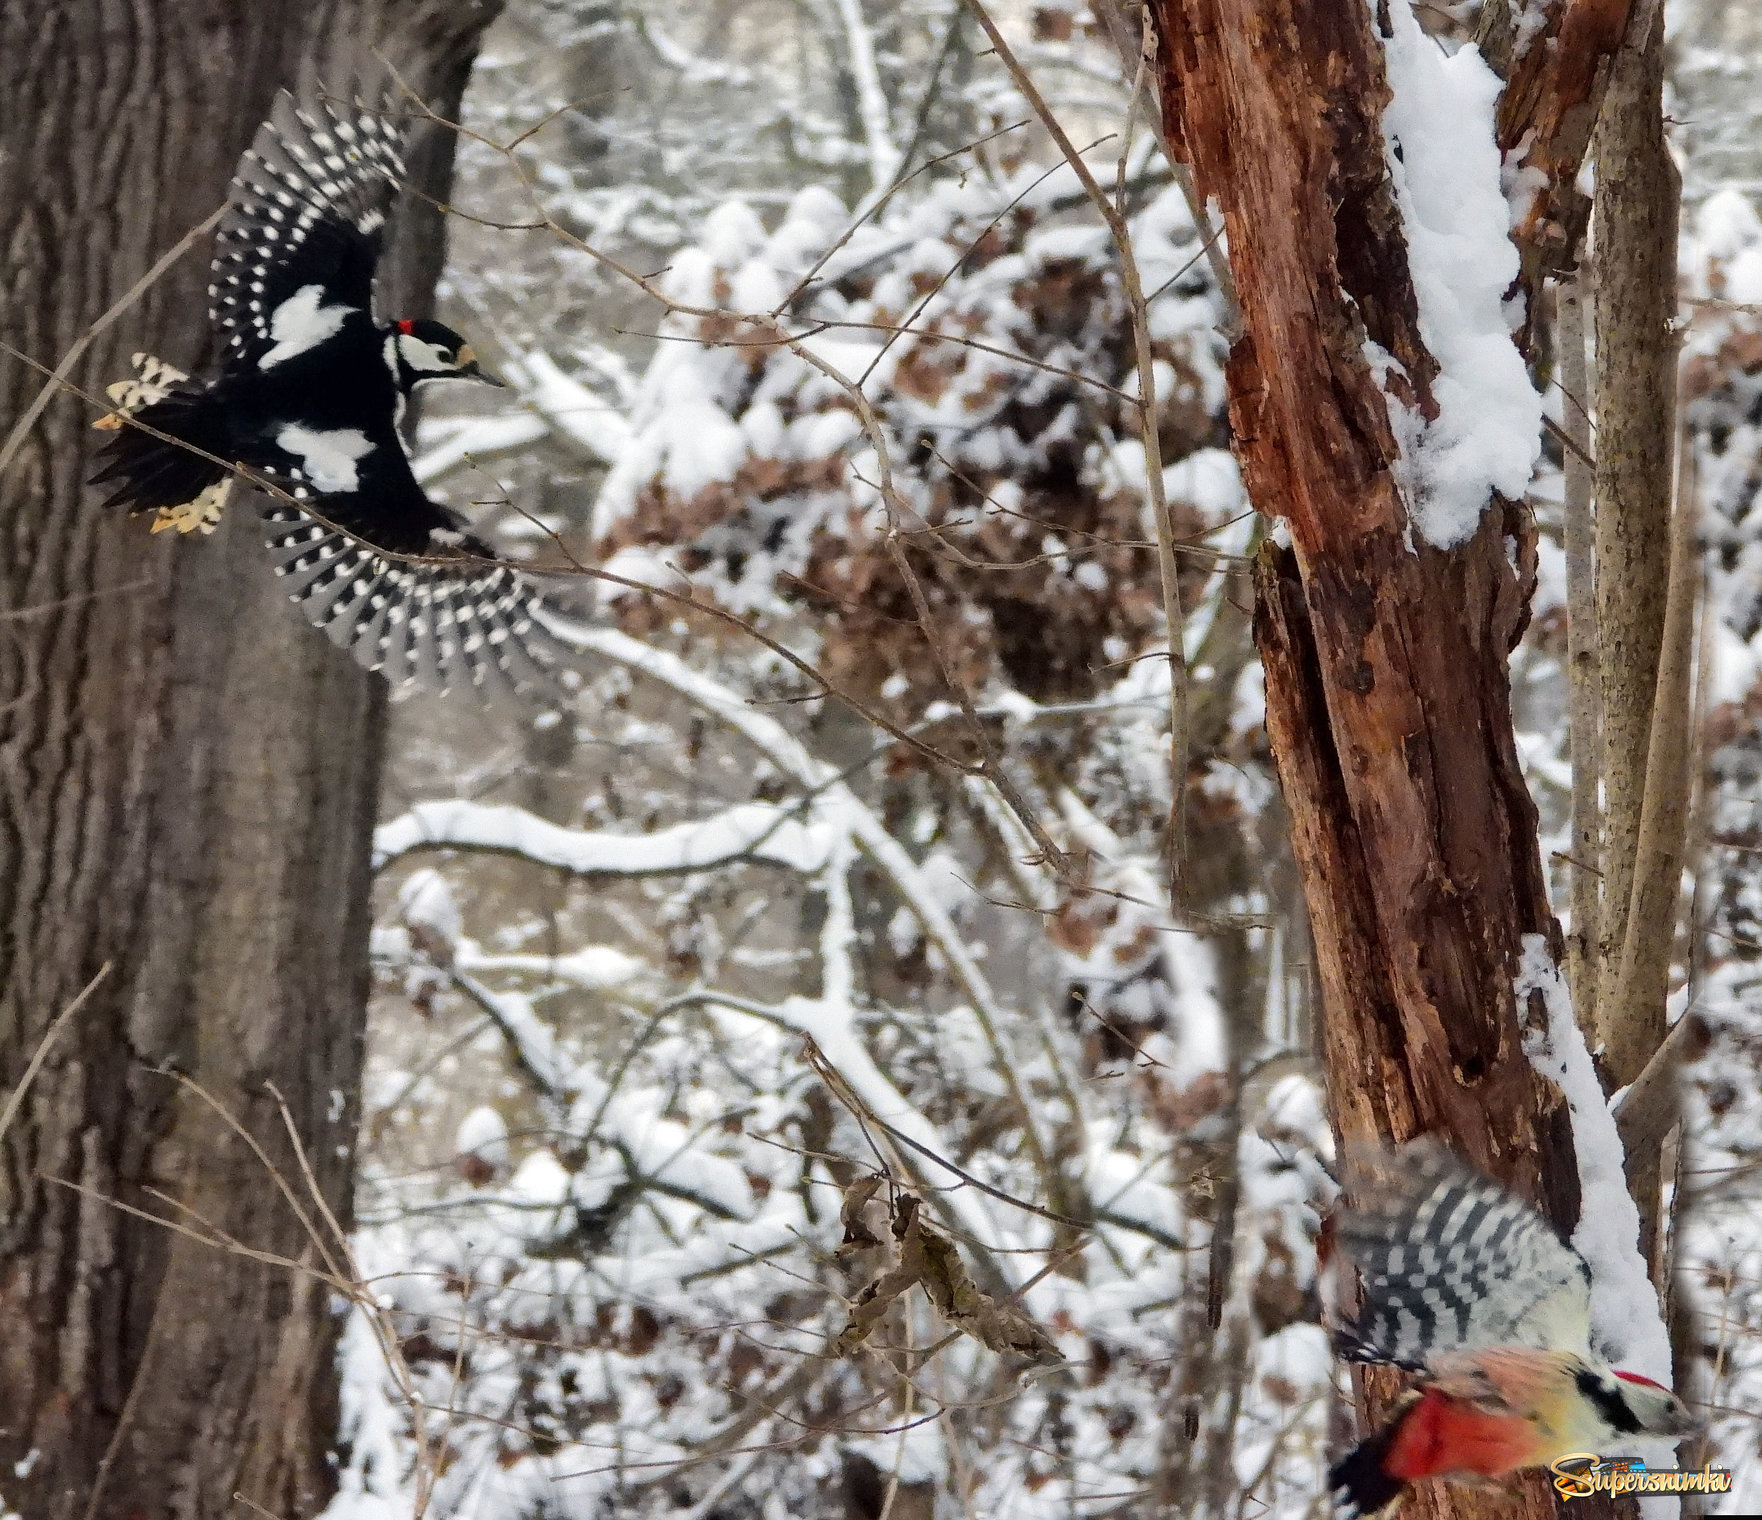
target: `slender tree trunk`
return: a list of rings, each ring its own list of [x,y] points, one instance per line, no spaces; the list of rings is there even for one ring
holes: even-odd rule
[[[1573,1224],[1579,1203],[1569,1123],[1559,1094],[1539,1079],[1522,1053],[1514,985],[1525,938],[1540,935],[1557,961],[1563,946],[1548,907],[1535,813],[1515,752],[1506,659],[1527,621],[1534,533],[1521,506],[1494,498],[1469,541],[1446,553],[1410,539],[1385,398],[1363,356],[1367,337],[1400,363],[1423,410],[1438,368],[1422,339],[1399,213],[1387,177],[1381,116],[1388,94],[1373,8],[1347,0],[1159,0],[1159,85],[1167,140],[1223,214],[1244,322],[1227,371],[1236,450],[1255,507],[1289,525],[1291,548],[1263,552],[1257,574],[1257,636],[1265,668],[1267,719],[1310,913],[1323,997],[1322,1048],[1336,1130],[1349,1142],[1441,1132],[1470,1160]],[[1570,256],[1584,209],[1572,185],[1627,7],[1558,4],[1541,10],[1546,36],[1503,54],[1511,75],[1497,124],[1501,144],[1540,174],[1531,214],[1518,220],[1523,294],[1533,300],[1542,276]],[[1554,1505],[1540,1476],[1505,1491],[1425,1487],[1408,1502],[1414,1515],[1548,1515]],[[1374,1406],[1397,1384],[1381,1371],[1364,1380]]]
[[[1664,1039],[1670,958],[1675,936],[1689,782],[1688,753],[1677,745],[1686,724],[1690,663],[1684,651],[1674,663],[1681,689],[1663,693],[1664,742],[1653,755],[1654,707],[1659,688],[1670,571],[1678,341],[1674,331],[1680,178],[1663,135],[1664,38],[1661,21],[1641,46],[1624,47],[1618,56],[1596,137],[1596,321],[1598,368],[1596,459],[1596,576],[1603,718],[1604,871],[1596,1032],[1611,1087],[1632,1084]],[[1659,1136],[1628,1158],[1628,1175],[1640,1208],[1650,1254],[1661,1208]],[[1639,861],[1644,823],[1648,859]]]
[[[97,506],[88,488],[91,406],[65,396],[50,404],[0,485],[0,1095],[12,1092],[54,1018],[103,963],[111,972],[53,1045],[0,1150],[0,1498],[32,1520],[236,1515],[235,1491],[286,1520],[316,1513],[328,1493],[336,1395],[329,1295],[311,1278],[203,1244],[123,1209],[140,1209],[288,1258],[313,1256],[306,1233],[249,1147],[176,1073],[196,1080],[305,1194],[271,1086],[281,1093],[326,1206],[348,1220],[367,983],[369,855],[384,707],[379,684],[313,632],[279,594],[248,504],[209,542],[172,544]],[[278,89],[317,67],[332,79],[378,36],[417,87],[456,97],[490,5],[426,11],[400,0],[323,0],[296,8],[213,0],[143,6],[116,0],[0,0],[0,267],[7,271],[0,337],[52,365],[164,250],[221,203],[234,162]],[[74,375],[89,390],[124,373],[129,350],[145,346],[188,368],[206,357],[206,246],[199,246],[97,341]],[[0,354],[0,434],[24,412],[42,377]],[[404,256],[404,295],[429,298],[439,218],[427,212],[423,258]],[[430,148],[423,177],[444,188],[452,154]]]
[[[1601,1035],[1616,1086],[1633,1080],[1663,1033],[1662,986],[1656,989],[1657,1018],[1637,1020],[1616,1001],[1634,877],[1634,849],[1645,787],[1651,718],[1665,620],[1674,457],[1677,342],[1670,328],[1676,312],[1677,218],[1681,182],[1664,140],[1662,113],[1663,39],[1661,26],[1644,50],[1622,50],[1597,135],[1596,247],[1597,411],[1597,578],[1603,695],[1604,775],[1607,803]]]

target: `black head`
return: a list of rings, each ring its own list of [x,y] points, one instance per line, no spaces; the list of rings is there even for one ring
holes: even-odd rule
[[[406,392],[425,381],[455,379],[479,381],[499,387],[505,383],[481,368],[470,344],[455,331],[436,320],[400,320],[391,326],[387,352],[400,388]]]
[[[1613,1431],[1625,1435],[1683,1436],[1696,1433],[1700,1427],[1685,1405],[1668,1389],[1645,1376],[1622,1370],[1603,1372],[1581,1364],[1574,1379],[1580,1392]]]

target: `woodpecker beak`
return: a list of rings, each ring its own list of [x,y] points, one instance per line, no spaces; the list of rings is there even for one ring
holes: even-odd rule
[[[1686,1408],[1672,1419],[1671,1426],[1667,1434],[1684,1438],[1705,1436],[1708,1432],[1708,1425]]]
[[[480,367],[472,346],[468,344],[459,347],[456,357],[460,377],[474,379],[497,388],[507,388],[506,382]]]

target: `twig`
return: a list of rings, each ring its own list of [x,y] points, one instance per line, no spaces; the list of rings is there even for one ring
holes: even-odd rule
[[[1637,1078],[1624,1091],[1613,1112],[1626,1155],[1644,1155],[1661,1143],[1676,1117],[1679,1103],[1675,1085],[1682,1049],[1701,1028],[1701,1021],[1691,1008],[1678,1018]]]
[[[191,230],[156,261],[146,273],[81,335],[69,349],[0,447],[0,474],[4,473],[32,426],[94,340],[125,312],[199,240],[217,226],[226,209],[224,205]]]
[[[1073,170],[1107,226],[1117,249],[1132,327],[1137,360],[1140,426],[1145,456],[1146,487],[1156,526],[1170,668],[1171,801],[1169,827],[1169,864],[1171,907],[1177,907],[1184,894],[1185,795],[1189,745],[1187,714],[1188,672],[1183,643],[1185,621],[1161,461],[1158,407],[1148,313],[1127,220],[1106,194],[1009,46],[981,0],[963,0],[982,26],[997,56]],[[1145,49],[1155,51],[1149,7],[1143,17]]]
[[[106,961],[84,987],[54,1020],[38,1044],[23,1075],[0,1112],[0,1139],[4,1138],[20,1107],[26,1092],[43,1065],[55,1040],[63,1028],[78,1012],[110,971],[112,962]]]

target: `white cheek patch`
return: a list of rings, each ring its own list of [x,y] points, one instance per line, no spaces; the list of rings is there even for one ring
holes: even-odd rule
[[[357,464],[375,445],[358,429],[317,430],[290,423],[277,433],[276,442],[281,449],[301,460],[301,473],[320,493],[331,494],[356,491],[360,485]]]
[[[354,308],[343,306],[322,306],[325,290],[321,284],[303,286],[275,309],[269,319],[269,333],[276,343],[259,359],[259,367],[264,370],[313,348],[335,334]]]
[[[411,335],[401,335],[397,340],[404,362],[409,368],[421,374],[450,374],[456,367],[449,357],[438,347]]]

